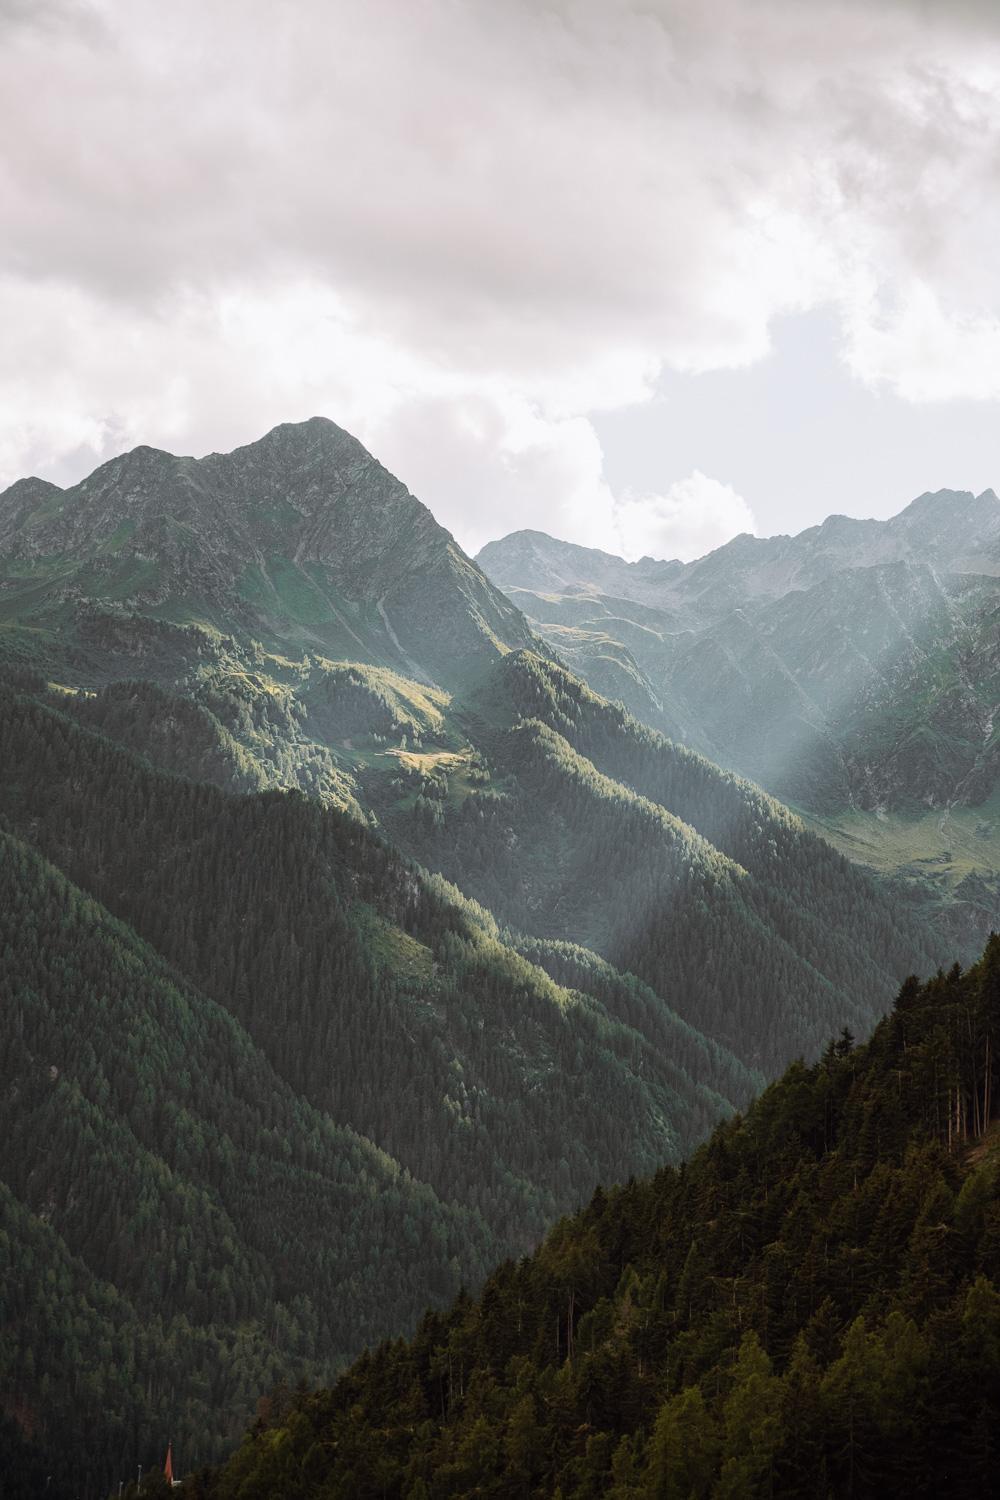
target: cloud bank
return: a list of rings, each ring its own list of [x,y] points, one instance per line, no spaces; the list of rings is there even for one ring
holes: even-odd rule
[[[71,480],[111,453],[140,440],[195,453],[250,440],[274,423],[323,412],[357,433],[472,548],[521,524],[632,553],[704,550],[754,522],[745,500],[705,474],[664,474],[659,495],[612,494],[590,416],[652,399],[660,372],[746,367],[766,354],[774,318],[821,305],[835,310],[845,363],[860,381],[921,401],[1000,396],[1000,193],[1000,27],[992,6],[785,0],[529,0],[293,0],[280,8],[256,0],[148,1],[0,0],[0,409],[0,483],[33,469]]]

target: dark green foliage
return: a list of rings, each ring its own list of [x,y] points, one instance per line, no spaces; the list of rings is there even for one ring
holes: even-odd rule
[[[422,879],[358,821],[293,794],[231,799],[210,787],[160,775],[102,739],[81,732],[49,710],[24,699],[11,703],[0,727],[0,752],[8,771],[0,806],[63,869],[132,926],[197,985],[236,1014],[284,1078],[318,1105],[377,1142],[447,1196],[462,1198],[507,1229],[512,1247],[529,1243],[557,1206],[589,1192],[596,1181],[678,1153],[676,1108],[656,1074],[657,1037],[646,1038],[589,996],[562,989],[499,940],[495,924],[439,882]],[[746,1097],[749,1079],[718,1048],[691,1055],[699,1077],[721,1092],[727,1071],[736,1080],[735,1097]]]
[[[331,740],[359,740],[366,743],[378,743],[404,737],[411,743],[445,744],[448,738],[442,709],[448,704],[448,695],[438,689],[428,689],[384,669],[378,671],[357,662],[333,663],[320,658],[315,661],[302,689],[302,699],[306,707],[310,725],[320,738]]]
[[[865,1037],[908,967],[935,962],[914,919],[762,793],[653,735],[530,651],[502,652],[531,640],[523,622],[387,475],[369,470],[363,505],[340,491],[318,563],[283,557],[289,532],[313,511],[330,523],[324,490],[353,448],[315,425],[203,470],[145,451],[103,469],[97,491],[51,501],[50,557],[16,540],[0,615],[0,661],[14,690],[0,694],[0,820],[7,864],[0,1162],[9,1231],[10,1337],[0,1348],[14,1426],[0,1430],[0,1460],[30,1494],[39,1462],[82,1493],[159,1457],[170,1434],[183,1467],[220,1453],[261,1392],[282,1379],[330,1380],[362,1346],[405,1331],[504,1256],[519,1257],[596,1185],[677,1162],[799,1050],[811,1057],[842,1024]],[[664,1287],[608,1281],[597,1222],[580,1244],[564,1226],[545,1315],[488,1291],[488,1340],[504,1359],[588,1360],[581,1437],[563,1480],[582,1494],[631,1493],[644,1483],[649,1372],[663,1355]],[[440,1358],[437,1387],[407,1372],[394,1409],[415,1429],[451,1408],[453,1387],[480,1404],[442,1463],[455,1491],[477,1483],[485,1453],[508,1472],[509,1493],[530,1494],[555,1442],[551,1417],[578,1397],[525,1379],[500,1424],[460,1329]],[[710,1348],[727,1359],[729,1328],[713,1304],[710,1236],[700,1232],[679,1261],[676,1298],[690,1320],[711,1314]],[[968,1094],[948,1074],[941,1106],[956,1138],[992,1112],[993,1069],[976,1020],[967,1040],[980,1074]],[[749,1348],[745,1373],[754,1396],[724,1413],[742,1445],[729,1489],[756,1481],[748,1416],[773,1377]],[[684,1483],[696,1488],[720,1449],[718,1391],[707,1391],[677,1418],[707,1444]],[[934,1202],[924,1211],[911,1285],[928,1305],[943,1294]],[[801,1361],[839,1358],[842,1327],[832,1301]],[[359,1455],[377,1487],[393,1482],[391,1442]],[[204,529],[208,469],[226,517],[224,546]],[[765,1306],[777,1310],[791,1252],[768,1258]],[[643,1326],[636,1361],[616,1337],[624,1308]],[[268,1407],[274,1431],[302,1414],[286,1391]],[[300,1453],[282,1439],[273,1457],[300,1484]],[[373,525],[370,503],[381,502],[410,532]],[[304,1466],[325,1483],[323,1438]],[[808,1424],[794,1462],[805,1469],[815,1448]],[[807,1414],[816,1394],[804,1374],[795,1390]],[[414,1496],[441,1478],[429,1468],[412,1479]],[[87,1452],[90,1470],[65,1459],[66,1446]],[[290,503],[288,456],[304,488]],[[761,1331],[768,1359],[789,1357]]]
[[[973,970],[905,983],[892,1013],[861,1048],[846,1034],[812,1067],[797,1063],[745,1115],[721,1126],[688,1164],[595,1196],[586,1211],[559,1224],[535,1255],[499,1267],[476,1302],[460,1298],[449,1314],[427,1313],[412,1341],[388,1344],[361,1359],[333,1389],[299,1397],[282,1420],[258,1426],[227,1465],[194,1490],[217,1500],[312,1497],[318,1500],[453,1500],[474,1496],[688,1500],[692,1496],[981,1496],[994,1488],[1000,1411],[1000,1141],[992,1114],[1000,1027],[1000,939]]]
[[[288,686],[253,671],[254,647],[223,657],[169,695],[151,684],[117,683],[94,696],[62,698],[60,706],[167,767],[234,788],[296,783],[356,812],[369,807],[392,837],[422,863],[439,870],[517,933],[597,949],[616,969],[635,973],[661,1006],[736,1054],[760,1082],[801,1051],[812,1053],[845,1017],[857,1032],[868,1031],[914,958],[926,966],[952,953],[929,940],[916,915],[823,843],[765,794],[645,728],[553,665],[525,652],[508,655],[471,697],[449,706],[447,695],[363,666],[304,661]],[[335,768],[330,745],[360,756],[351,777]],[[461,754],[409,756],[410,749],[447,743]],[[713,1083],[728,1098],[747,1097],[738,1079]],[[382,751],[383,742],[396,736],[403,748]]]
[[[0,1045],[3,1232],[0,1237],[4,1313],[0,1379],[15,1412],[54,1466],[75,1450],[103,1480],[156,1449],[169,1431],[189,1458],[208,1456],[241,1427],[257,1395],[280,1379],[335,1371],[360,1345],[409,1323],[421,1299],[453,1295],[463,1280],[477,1278],[495,1241],[476,1215],[441,1200],[373,1146],[310,1107],[280,1079],[232,1016],[184,983],[127,929],[11,836],[0,834],[0,1004],[5,1019]]]
[[[214,713],[205,706],[168,692],[152,682],[135,681],[115,683],[94,694],[67,695],[62,706],[82,723],[116,741],[147,755],[155,764],[193,779],[236,791],[251,792],[265,789],[269,779]]]
[[[280,787],[297,789],[342,806],[354,806],[351,784],[337,766],[328,747],[312,739],[306,729],[307,707],[287,686],[257,671],[263,653],[253,643],[237,652],[231,641],[211,644],[213,660],[169,688],[156,681],[126,679],[109,683],[94,692],[52,692],[50,702],[83,724],[132,749],[161,768],[235,792],[250,792]],[[183,659],[175,656],[174,668],[183,667]],[[320,670],[316,675],[322,680],[329,674]]]
[[[173,1435],[188,1462],[215,1455],[245,1420],[256,1396],[280,1377],[329,1376],[363,1345],[409,1327],[428,1302],[448,1302],[463,1281],[476,1285],[490,1260],[527,1249],[556,1216],[589,1197],[595,1183],[676,1160],[753,1087],[734,1057],[671,1014],[656,995],[584,950],[515,949],[486,912],[406,863],[358,820],[290,793],[241,798],[161,771],[39,699],[5,690],[0,701],[0,841],[0,937],[4,1025],[0,1038],[0,1168],[12,1218],[4,1372],[24,1427],[51,1468],[67,1439],[80,1440],[105,1480]],[[97,701],[107,729],[128,704],[157,703],[157,690],[128,688]]]

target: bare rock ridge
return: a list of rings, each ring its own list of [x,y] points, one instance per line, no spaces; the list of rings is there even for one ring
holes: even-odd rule
[[[236,617],[259,634],[346,656],[390,663],[427,678],[445,680],[508,648],[539,644],[521,614],[466,555],[426,508],[352,436],[325,418],[282,425],[254,444],[199,460],[141,446],[102,465],[83,481],[64,491],[35,478],[19,481],[0,496],[0,601],[23,615],[24,591],[30,582],[40,612],[92,602],[224,627]]]

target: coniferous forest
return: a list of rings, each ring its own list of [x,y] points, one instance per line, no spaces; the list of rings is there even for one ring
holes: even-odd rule
[[[1000,1078],[1000,939],[993,938],[977,966],[903,984],[890,1014],[862,1047],[845,1031],[813,1065],[795,1064],[744,1113],[720,1126],[686,1163],[595,1195],[583,1212],[560,1221],[533,1255],[501,1264],[475,1299],[462,1295],[446,1313],[428,1312],[412,1339],[391,1341],[366,1353],[331,1390],[285,1395],[267,1408],[229,1464],[193,1485],[193,1493],[228,1500],[273,1496],[366,1500],[384,1497],[557,1496],[567,1500],[682,1500],[712,1496],[981,1496],[995,1491],[1000,1431],[1000,1144],[992,1104]]]
[[[982,1500],[1000,1493],[1000,492],[1000,0],[0,0],[0,1500],[626,1500]]]
[[[5,1499],[104,1500],[144,1472],[142,1494],[158,1492],[167,1442],[187,1493],[215,1497],[551,1497],[928,1493],[980,1494],[992,1464],[997,1362],[994,1153],[998,946],[982,947],[989,897],[947,898],[925,880],[852,862],[762,789],[654,730],[574,677],[413,497],[334,424],[314,420],[201,468],[149,449],[110,462],[72,493],[28,483],[0,496],[0,1466]]]

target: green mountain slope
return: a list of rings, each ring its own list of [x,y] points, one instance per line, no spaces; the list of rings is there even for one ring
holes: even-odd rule
[[[771,1074],[800,1052],[814,1053],[837,1024],[867,1032],[889,1000],[913,952],[927,965],[968,949],[968,936],[923,932],[924,909],[877,887],[759,790],[671,744],[591,693],[571,675],[529,653],[509,653],[461,695],[433,692],[371,667],[313,664],[284,685],[245,673],[240,690],[252,723],[264,723],[286,759],[309,743],[313,758],[299,764],[327,768],[328,795],[345,788],[344,805],[357,816],[363,811],[401,848],[491,911],[517,943],[527,938],[589,949],[657,994],[671,1026],[681,1015],[697,1033],[713,1037],[760,1077]],[[92,697],[65,694],[57,700],[68,714],[117,734],[164,766],[201,768],[225,760],[234,788],[246,783],[228,748],[224,694],[194,688],[221,737],[213,758],[194,732],[184,737],[198,752],[180,763],[166,728],[191,716],[191,707],[156,688],[118,683]],[[263,784],[280,784],[281,760],[253,759]],[[252,752],[254,735],[229,720]],[[283,724],[293,724],[301,738],[283,740]],[[540,961],[555,974],[542,948]]]
[[[133,756],[26,697],[7,702],[0,724],[0,750],[7,770],[0,808],[43,852],[123,919],[198,986],[236,1015],[284,1078],[317,1105],[378,1143],[444,1194],[476,1207],[516,1245],[539,1231],[560,1200],[579,1194],[611,1165],[676,1154],[692,1128],[687,1108],[703,1116],[720,1107],[723,1088],[745,1097],[751,1076],[720,1048],[702,1050],[707,1072],[696,1080],[669,1066],[686,1091],[683,1102],[665,1088],[654,1046],[591,997],[562,989],[503,942],[493,920],[439,881],[422,877],[356,819],[293,795],[229,798],[214,788],[158,774]]]
[[[799,1052],[811,1058],[844,1023],[867,1036],[913,962],[927,968],[969,949],[979,917],[942,934],[934,901],[868,879],[760,789],[661,738],[540,653],[530,627],[421,506],[340,428],[317,422],[279,429],[251,448],[197,462],[143,449],[111,462],[70,492],[28,481],[0,496],[0,829],[85,894],[100,918],[86,974],[60,946],[59,902],[24,864],[11,952],[43,947],[72,983],[20,959],[2,1042],[21,1046],[14,1019],[29,1012],[42,1041],[15,1062],[32,1077],[60,1035],[76,1040],[85,1109],[72,1090],[42,1091],[48,1115],[21,1130],[26,1086],[12,1085],[10,1148],[0,1139],[0,1166],[23,1237],[46,1227],[36,1257],[67,1258],[90,1306],[118,1298],[135,1348],[154,1346],[152,1288],[187,1276],[175,1244],[215,1247],[182,1315],[198,1331],[167,1395],[145,1353],[124,1359],[131,1387],[143,1387],[128,1451],[142,1457],[175,1400],[190,1455],[210,1453],[276,1371],[330,1373],[371,1339],[398,1332],[502,1255],[520,1255],[604,1182],[677,1162]],[[47,1459],[70,1386],[56,1333],[38,1358],[26,1335],[17,1368],[28,1402],[12,1405],[16,1429]],[[123,1451],[120,1401],[93,1368],[110,1416],[94,1445],[109,1458]],[[64,1025],[43,1006],[89,986],[87,1003]],[[150,1086],[129,1089],[135,1045]],[[70,1184],[91,1185],[98,1221]],[[62,1183],[56,1218],[42,1188]],[[262,1121],[245,1140],[229,1120]],[[140,1195],[138,1229],[121,1207]],[[262,1193],[274,1208],[252,1221]]]
[[[4,1005],[0,1172],[16,1223],[8,1306],[10,1411],[31,1442],[52,1470],[65,1432],[83,1435],[102,1483],[115,1478],[115,1465],[154,1457],[164,1428],[183,1439],[190,1458],[211,1456],[244,1420],[255,1397],[279,1379],[330,1372],[371,1340],[407,1328],[426,1301],[448,1299],[462,1281],[475,1285],[490,1258],[524,1251],[556,1216],[588,1196],[595,1182],[681,1158],[718,1118],[749,1097],[755,1077],[733,1054],[673,1013],[660,995],[584,950],[516,942],[454,889],[408,865],[356,817],[286,793],[239,797],[166,773],[29,693],[0,690],[0,815],[6,824],[0,878]],[[69,1317],[45,1306],[64,1262],[93,1327],[91,1365]]]
[[[121,685],[95,697],[0,689],[0,817],[91,896],[52,896],[34,853],[8,858],[10,954],[7,1028],[10,1113],[0,1171],[20,1215],[36,1216],[56,1238],[46,1255],[76,1257],[106,1297],[122,1298],[137,1349],[165,1287],[187,1323],[216,1330],[177,1356],[173,1385],[138,1406],[131,1433],[87,1407],[104,1458],[146,1452],[172,1400],[190,1453],[210,1454],[250,1400],[283,1373],[329,1371],[373,1337],[407,1327],[423,1304],[446,1296],[493,1257],[522,1252],[595,1185],[680,1159],[731,1106],[743,1105],[772,1059],[813,1044],[834,1013],[869,1027],[883,1003],[908,923],[866,881],[761,793],[652,735],[538,657],[512,655],[458,707],[351,668],[338,687],[356,732],[376,710],[375,745],[354,784],[428,860],[443,833],[468,889],[496,900],[507,928],[442,880],[411,867],[354,814],[284,793],[242,796],[155,769],[137,748],[174,762],[184,745],[201,773],[230,742],[208,732],[219,720],[152,685]],[[33,1345],[27,1315],[15,1367],[44,1450],[66,1396],[58,1332]],[[212,1361],[233,1362],[226,1331],[249,1320],[269,1332],[226,1384]],[[461,730],[483,748],[433,752],[384,748],[392,734],[457,736]],[[407,783],[439,776],[442,755],[457,786],[439,802]],[[93,956],[62,910],[74,903],[94,916]],[[238,1135],[251,1103],[266,1124],[263,1145]],[[855,929],[851,950],[822,930],[835,911]],[[119,1404],[94,1367],[99,1403]],[[166,726],[191,714],[192,732],[173,737]],[[321,1137],[337,1164],[314,1164]],[[684,808],[687,824],[645,793]]]
[[[697,1029],[714,1037],[767,1077],[799,1053],[814,1054],[834,1027],[846,1023],[867,1032],[889,1001],[913,951],[928,965],[936,961],[914,912],[869,880],[763,792],[675,746],[592,693],[572,675],[526,652],[506,656],[461,706],[462,721],[477,749],[478,781],[456,785],[456,766],[414,757],[409,782],[399,788],[397,773],[372,773],[364,787],[394,838],[487,906],[515,930],[595,949],[617,968],[634,973]]]
[[[994,1488],[1000,1405],[1000,1154],[995,1118],[1000,1032],[1000,940],[994,939],[978,967],[902,987],[893,1012],[863,1049],[845,1038],[812,1067],[796,1065],[741,1118],[722,1126],[686,1166],[595,1196],[587,1211],[558,1225],[534,1256],[499,1267],[476,1302],[460,1298],[449,1314],[427,1313],[414,1340],[394,1343],[364,1357],[332,1390],[298,1397],[269,1424],[259,1425],[224,1469],[191,1485],[195,1495],[244,1500],[273,1495],[349,1500],[523,1495],[578,1500],[688,1500],[692,1496],[978,1496]]]
[[[415,1305],[477,1278],[495,1241],[477,1215],[440,1198],[365,1140],[316,1111],[281,1078],[232,1015],[186,983],[129,929],[18,840],[0,833],[0,989],[4,1018],[0,1041],[0,1196],[4,1338],[0,1347],[4,1404],[60,1483],[84,1468],[88,1493],[100,1493],[173,1435],[181,1450],[206,1458],[238,1432],[258,1395],[277,1381],[333,1372],[360,1346],[410,1323]]]

